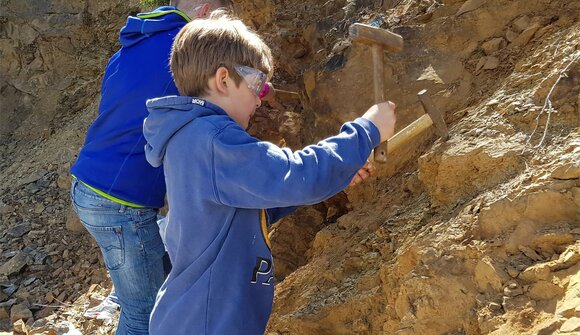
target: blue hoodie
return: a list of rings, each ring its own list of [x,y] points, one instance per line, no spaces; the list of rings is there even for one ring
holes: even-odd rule
[[[71,167],[71,173],[84,183],[107,195],[134,205],[158,208],[163,207],[165,191],[163,168],[154,168],[146,162],[144,151],[145,141],[142,135],[143,120],[148,115],[145,103],[147,99],[166,95],[179,94],[169,71],[169,58],[171,46],[175,36],[189,20],[185,14],[172,7],[161,7],[152,12],[140,14],[136,17],[128,17],[126,24],[120,31],[120,40],[122,48],[111,57],[105,71],[101,89],[101,99],[98,116],[88,130],[84,145],[75,164]]]
[[[340,134],[298,151],[292,151],[252,137],[219,107],[201,99],[182,96],[171,96],[147,101],[150,114],[144,123],[144,134],[148,144],[145,149],[147,160],[154,166],[164,165],[169,205],[165,242],[173,268],[159,291],[150,321],[150,333],[154,335],[252,334],[263,334],[271,311],[274,290],[272,257],[266,227],[289,212],[287,207],[318,203],[344,189],[356,173],[365,163],[372,149],[379,144],[379,131],[370,121],[361,118],[343,125]]]

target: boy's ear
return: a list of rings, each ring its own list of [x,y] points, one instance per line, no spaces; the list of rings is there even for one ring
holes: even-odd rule
[[[211,12],[212,10],[212,5],[209,3],[203,3],[203,4],[195,8],[196,13],[195,13],[197,18],[207,18]]]
[[[216,88],[219,93],[223,94],[227,94],[229,85],[229,78],[230,80],[228,69],[222,66],[218,68],[216,72],[215,79]]]

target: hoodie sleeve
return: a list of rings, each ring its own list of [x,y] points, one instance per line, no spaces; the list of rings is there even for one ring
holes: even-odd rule
[[[343,125],[339,134],[294,152],[287,148],[281,148],[269,142],[259,141],[251,136],[237,125],[228,126],[213,139],[213,175],[214,193],[218,202],[229,206],[241,208],[271,208],[296,206],[313,204],[324,200],[344,189],[348,185],[355,174],[365,163],[371,151],[380,141],[379,131],[371,121],[361,118]]]

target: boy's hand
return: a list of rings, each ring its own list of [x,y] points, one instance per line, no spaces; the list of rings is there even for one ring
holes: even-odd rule
[[[373,164],[367,161],[367,163],[361,168],[353,178],[349,186],[354,186],[361,183],[362,181],[366,179],[371,175],[375,173],[376,169]]]
[[[380,134],[381,142],[383,142],[387,140],[394,135],[394,132],[396,120],[395,110],[396,106],[393,102],[388,101],[381,103],[377,104],[368,109],[368,110],[362,117],[371,121],[379,130]]]

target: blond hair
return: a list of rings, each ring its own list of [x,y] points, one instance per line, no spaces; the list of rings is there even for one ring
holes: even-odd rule
[[[273,72],[273,61],[270,49],[257,34],[249,30],[239,19],[235,19],[220,11],[215,11],[209,18],[194,20],[184,26],[176,37],[171,50],[170,66],[175,83],[181,95],[201,97],[209,92],[208,80],[214,76],[219,67],[226,67],[238,86],[242,80],[234,69],[234,65],[242,65],[255,68],[265,73],[269,79]]]

